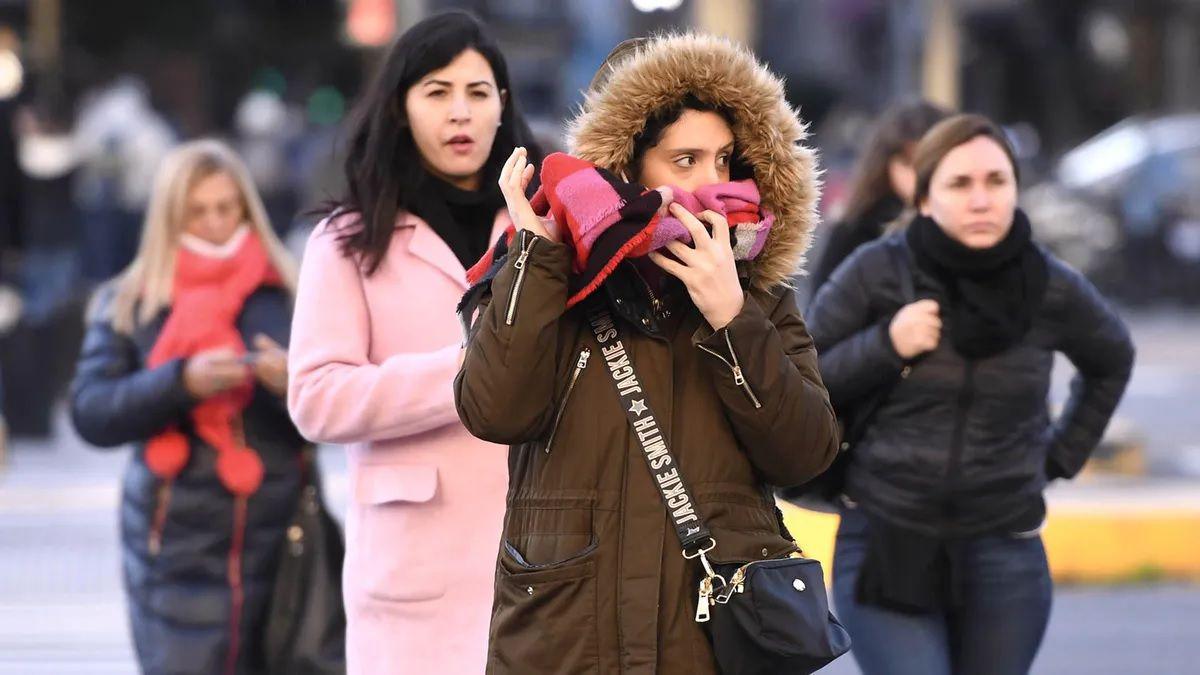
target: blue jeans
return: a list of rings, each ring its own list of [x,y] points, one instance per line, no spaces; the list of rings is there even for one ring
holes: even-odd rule
[[[907,614],[857,603],[855,591],[858,574],[865,556],[867,519],[858,509],[844,508],[836,542],[834,566],[834,610],[853,640],[852,654],[865,675],[1020,675],[1028,672],[1039,648],[1048,622],[1052,598],[1052,584],[1043,545],[1039,536],[1020,537],[992,535],[976,537],[967,543],[963,606],[947,612],[924,614]]]

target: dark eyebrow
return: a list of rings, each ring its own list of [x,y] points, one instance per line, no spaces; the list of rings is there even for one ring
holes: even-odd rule
[[[698,148],[688,148],[676,148],[668,150],[668,154],[679,154],[683,153],[700,154],[706,152],[706,149]],[[718,152],[723,151],[731,151],[734,145],[734,141],[732,141],[718,149]]]
[[[427,80],[421,84],[422,86],[435,85],[451,87],[454,84],[452,82],[441,80]],[[471,87],[483,85],[483,86],[492,87],[492,83],[488,81],[476,81],[467,84],[467,87]]]

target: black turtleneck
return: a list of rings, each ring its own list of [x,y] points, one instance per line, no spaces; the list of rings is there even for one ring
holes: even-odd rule
[[[433,176],[426,176],[424,185],[416,193],[416,198],[410,208],[413,214],[425,220],[451,249],[464,268],[470,268],[484,255],[491,243],[490,236],[497,211],[504,206],[502,194],[494,183],[477,191],[464,190]]]

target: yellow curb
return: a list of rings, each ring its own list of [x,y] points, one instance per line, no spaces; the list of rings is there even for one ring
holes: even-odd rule
[[[1169,579],[1200,581],[1200,509],[1132,509],[1127,512],[1099,509],[1091,511],[1077,507],[1049,513],[1043,535],[1053,578],[1059,582],[1084,583]],[[835,536],[839,519],[836,515],[808,511],[780,501],[787,527],[802,547],[807,556],[821,561],[828,579],[831,574]]]

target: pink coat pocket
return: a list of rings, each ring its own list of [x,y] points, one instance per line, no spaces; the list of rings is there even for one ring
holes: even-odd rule
[[[358,527],[349,535],[356,539],[348,550],[356,553],[358,558],[349,568],[358,571],[359,579],[347,579],[347,586],[357,587],[370,598],[383,601],[404,602],[435,599],[445,595],[446,585],[439,543],[449,534],[438,492],[438,470],[435,466],[398,464],[378,465],[364,464],[357,469],[353,487],[354,507],[358,514]]]

